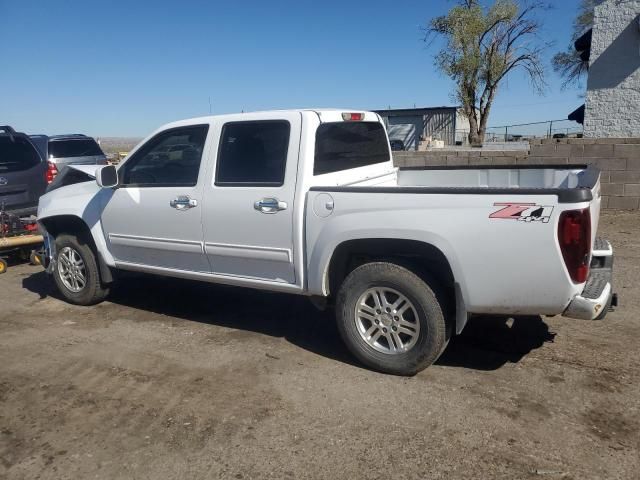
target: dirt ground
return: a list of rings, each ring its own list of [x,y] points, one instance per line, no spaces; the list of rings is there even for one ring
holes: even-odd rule
[[[69,306],[58,298],[40,267],[16,265],[0,278],[0,479],[54,479],[329,478],[413,478],[598,479],[637,478],[640,465],[640,217],[638,213],[604,213],[599,233],[612,241],[616,252],[616,286],[622,306],[601,323],[561,318],[474,319],[461,336],[454,339],[438,363],[411,379],[373,373],[356,364],[340,343],[331,315],[318,312],[303,298],[138,275],[123,280],[108,302],[89,308]]]

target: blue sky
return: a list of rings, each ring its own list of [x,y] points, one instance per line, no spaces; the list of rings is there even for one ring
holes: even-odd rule
[[[104,136],[142,136],[166,122],[209,113],[209,96],[214,114],[274,108],[327,107],[377,108],[451,105],[451,82],[434,70],[431,51],[423,44],[420,28],[433,16],[444,13],[454,2],[445,0],[401,0],[394,2],[374,0],[273,1],[139,0],[83,0],[0,0],[0,48],[3,60],[0,69],[0,121],[30,133],[78,132]],[[534,95],[524,75],[514,73],[499,93],[489,124],[498,125],[562,118],[582,103],[579,90],[560,90],[561,81],[548,67],[549,88],[545,96]],[[555,40],[557,45],[549,51],[547,62],[556,51],[567,47],[578,0],[561,0],[544,17],[545,38]]]

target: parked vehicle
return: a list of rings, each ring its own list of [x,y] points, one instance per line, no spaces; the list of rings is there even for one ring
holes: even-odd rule
[[[121,269],[306,295],[318,305],[334,304],[340,334],[351,352],[367,366],[386,372],[410,376],[436,361],[452,335],[462,332],[469,316],[480,314],[515,315],[563,315],[588,319],[602,318],[615,301],[611,280],[612,249],[607,241],[596,240],[600,203],[599,171],[592,167],[573,165],[535,167],[393,168],[389,142],[381,119],[376,113],[327,110],[293,110],[204,117],[167,124],[142,141],[119,167],[71,166],[75,179],[63,174],[40,201],[39,222],[47,244],[44,262],[62,295],[70,302],[88,306],[104,299]],[[173,144],[189,145],[178,158],[157,154]]]
[[[39,198],[45,191],[47,184],[46,179],[47,165],[39,151],[26,134],[15,131],[11,126],[0,126],[0,205],[4,205],[3,210],[13,215],[20,216],[28,216],[36,213]]]
[[[31,135],[30,137],[33,142],[38,148],[47,161],[48,171],[47,175],[49,184],[53,179],[64,166],[73,164],[88,165],[107,165],[107,158],[96,141],[92,138],[82,134],[69,134],[67,135],[56,135],[52,136],[42,135]]]

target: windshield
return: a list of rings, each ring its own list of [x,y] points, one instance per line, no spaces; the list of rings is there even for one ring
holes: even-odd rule
[[[33,145],[29,141],[24,138],[18,137],[14,137],[14,142],[7,136],[0,136],[0,174],[10,172],[22,171],[33,167],[40,163],[41,159]]]
[[[98,156],[104,154],[94,139],[70,139],[68,140],[53,140],[49,142],[49,155],[55,158],[63,158],[89,156]]]
[[[337,122],[321,124],[317,129],[314,168],[314,175],[318,175],[370,165],[386,162],[390,159],[389,149],[385,132],[382,124],[377,122]]]

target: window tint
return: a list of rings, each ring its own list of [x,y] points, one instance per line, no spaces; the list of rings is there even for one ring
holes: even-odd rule
[[[41,158],[33,145],[29,141],[21,137],[15,136],[12,142],[9,136],[0,136],[0,174],[10,172],[14,172],[26,170],[35,166],[41,162]]]
[[[317,128],[314,167],[314,175],[317,175],[390,161],[390,156],[383,124],[376,122],[336,122],[322,124]]]
[[[172,129],[159,134],[150,140],[124,164],[121,184],[126,185],[149,186],[196,186],[201,160],[209,125],[200,125],[195,126]]]
[[[228,123],[224,125],[222,132],[217,165],[215,185],[255,185],[278,186],[283,185],[290,132],[290,124],[286,121],[253,121]]]
[[[103,155],[103,153],[96,141],[92,139],[71,139],[67,140],[50,140],[48,147],[48,153],[55,158],[63,158],[89,156],[94,156]]]

